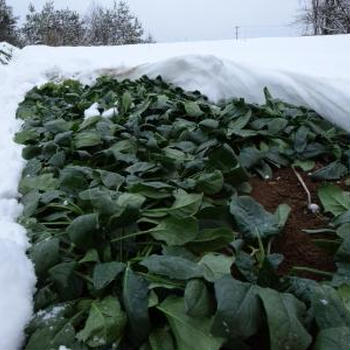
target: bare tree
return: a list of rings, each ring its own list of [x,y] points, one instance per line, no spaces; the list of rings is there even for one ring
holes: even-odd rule
[[[310,0],[305,6],[305,10],[301,20],[306,26],[306,33],[311,33],[314,35],[318,35],[339,34],[350,33],[350,0]]]

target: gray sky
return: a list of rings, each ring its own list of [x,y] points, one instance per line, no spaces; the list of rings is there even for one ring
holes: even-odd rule
[[[229,39],[234,38],[235,26],[240,26],[238,35],[242,38],[272,36],[294,36],[300,34],[300,28],[292,24],[304,0],[127,0],[132,11],[136,14],[143,24],[146,32],[150,32],[158,42]],[[12,6],[16,15],[24,17],[30,1],[39,9],[47,0],[7,0],[8,5]],[[91,6],[92,0],[54,0],[57,8],[68,7],[83,13]],[[112,4],[114,0],[95,0],[96,4],[107,5]]]

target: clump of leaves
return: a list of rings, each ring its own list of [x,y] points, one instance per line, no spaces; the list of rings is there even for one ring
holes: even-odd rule
[[[266,104],[261,106],[248,104],[241,98],[214,105],[198,92],[188,92],[164,82],[161,78],[118,81],[104,76],[91,87],[72,80],[58,84],[50,83],[30,91],[18,108],[17,117],[23,120],[23,128],[16,136],[16,141],[24,145],[23,156],[27,161],[20,184],[24,209],[20,222],[25,226],[32,242],[29,254],[34,263],[38,281],[35,297],[35,315],[27,329],[26,350],[58,349],[61,344],[71,349],[232,349],[252,349],[258,339],[266,349],[307,349],[314,339],[314,349],[326,349],[330,341],[342,350],[347,346],[349,312],[343,303],[345,288],[339,296],[335,289],[294,277],[281,278],[275,273],[284,256],[270,253],[271,239],[282,232],[291,208],[282,203],[273,214],[249,197],[248,177],[253,172],[270,179],[274,167],[294,165],[312,169],[314,160],[321,158],[332,164],[314,173],[316,179],[337,179],[347,174],[350,154],[346,135],[306,108],[293,106],[274,99],[265,89]],[[325,204],[326,210],[338,213],[343,200]],[[84,111],[94,104],[98,107],[96,115],[84,119]],[[325,321],[331,318],[338,320],[333,326]],[[230,274],[233,268],[236,278]]]

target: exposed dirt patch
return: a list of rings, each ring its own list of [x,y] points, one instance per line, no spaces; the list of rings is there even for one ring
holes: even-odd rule
[[[276,209],[279,204],[284,203],[288,204],[291,208],[291,213],[283,232],[273,243],[271,252],[283,254],[285,258],[278,271],[282,275],[288,274],[292,266],[300,266],[312,268],[330,272],[335,271],[336,267],[333,261],[332,254],[314,244],[312,240],[315,238],[330,238],[326,235],[310,235],[303,233],[302,229],[323,228],[327,226],[327,219],[319,215],[312,214],[307,208],[307,199],[306,194],[291,168],[280,169],[275,170],[273,180],[265,181],[257,177],[252,178],[250,182],[253,187],[252,196],[268,210],[272,212]],[[320,205],[317,195],[317,189],[321,183],[311,181],[307,174],[299,171],[312,195],[312,202]],[[319,280],[323,277],[317,274],[302,272],[298,276]]]

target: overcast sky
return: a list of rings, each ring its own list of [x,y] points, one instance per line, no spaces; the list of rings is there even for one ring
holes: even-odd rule
[[[168,42],[181,41],[231,39],[235,34],[235,26],[239,26],[239,38],[274,36],[294,36],[300,34],[300,28],[292,24],[300,10],[303,0],[127,0],[132,11],[136,14],[143,24],[146,31],[151,33],[157,42]],[[23,19],[30,1],[39,9],[47,0],[7,0],[7,4],[13,7],[15,14]],[[83,13],[91,6],[93,0],[54,0],[57,8],[68,7]],[[103,5],[111,5],[114,0],[95,0],[95,3]]]

